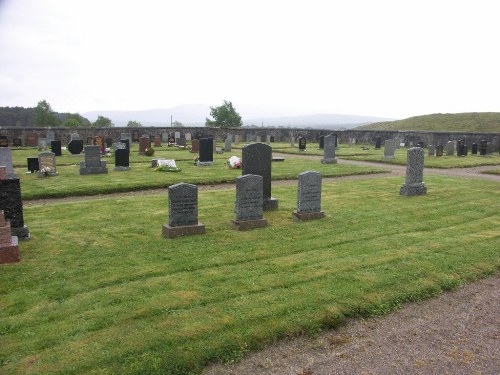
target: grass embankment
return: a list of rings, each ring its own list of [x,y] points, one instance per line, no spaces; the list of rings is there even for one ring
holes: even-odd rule
[[[246,232],[232,231],[234,190],[199,192],[199,220],[206,225],[207,234],[169,240],[161,238],[161,227],[167,220],[167,194],[62,203],[25,208],[24,216],[34,239],[20,244],[21,263],[0,266],[0,373],[11,374],[111,374],[180,374],[197,373],[210,361],[230,361],[284,336],[316,332],[320,329],[337,325],[346,317],[385,314],[407,300],[419,300],[498,270],[500,266],[500,191],[498,182],[428,176],[426,180],[429,193],[423,197],[402,197],[398,193],[403,177],[324,183],[322,207],[326,214],[325,219],[302,223],[294,223],[290,215],[296,204],[296,185],[273,188],[273,196],[279,199],[279,210],[265,213],[269,227]]]
[[[15,169],[21,179],[21,187],[23,200],[84,195],[93,195],[159,188],[165,188],[179,182],[186,182],[196,184],[215,184],[229,182],[234,182],[236,177],[241,176],[241,169],[230,169],[226,164],[226,160],[215,160],[214,165],[201,167],[195,166],[193,160],[187,161],[176,161],[176,165],[180,168],[182,172],[155,172],[150,163],[137,163],[131,164],[131,171],[113,171],[113,165],[108,165],[108,174],[90,175],[79,175],[79,165],[57,167],[60,176],[39,178],[36,174],[25,174],[26,168]],[[309,170],[319,171],[324,177],[334,177],[350,175],[385,172],[382,168],[372,167],[364,167],[344,165],[322,164],[318,160],[290,161],[272,163],[272,176],[273,180],[284,179],[296,179],[299,173]]]
[[[357,130],[413,130],[418,131],[422,130],[429,131],[446,131],[469,132],[492,132],[500,133],[500,113],[496,112],[475,112],[471,113],[435,114],[411,117],[406,119],[393,121],[373,123],[355,128]]]

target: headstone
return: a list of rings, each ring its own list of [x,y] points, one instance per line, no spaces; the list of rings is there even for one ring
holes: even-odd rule
[[[425,145],[423,141],[419,141],[416,145],[417,147],[424,148]]]
[[[7,176],[5,167],[0,166],[0,209],[4,214],[4,218],[10,221],[12,235],[16,236],[20,239],[29,239],[30,235],[28,227],[24,224],[23,208],[20,180],[18,176],[11,177]]]
[[[22,140],[19,138],[14,138],[13,141],[13,147],[21,147],[22,145]]]
[[[55,154],[55,156],[60,156],[62,155],[61,148],[61,141],[51,141],[51,152]]]
[[[154,147],[161,147],[162,143],[161,138],[160,136],[155,136],[154,141]]]
[[[324,156],[321,160],[322,165],[323,164],[335,164],[337,163],[337,159],[335,153],[335,143],[336,135],[331,134],[323,137],[323,142]]]
[[[490,155],[494,153],[495,147],[494,143],[492,142],[488,142],[487,145],[487,155]]]
[[[37,147],[38,145],[38,134],[33,132],[29,132],[27,136],[27,145],[31,147]]]
[[[306,150],[306,146],[307,142],[305,137],[300,137],[298,141],[299,145],[299,151],[304,151]]]
[[[127,140],[128,140],[128,147],[130,150],[130,146],[132,145],[132,134],[130,133],[121,133],[120,136],[120,141]]]
[[[95,174],[108,174],[108,169],[106,166],[106,161],[101,161],[100,154],[100,148],[97,144],[93,146],[85,146],[85,160],[80,162],[80,175]]]
[[[384,145],[384,159],[394,159],[395,147],[395,143],[393,139],[388,139],[390,140],[385,140]]]
[[[179,131],[175,131],[177,132],[174,132],[174,137],[176,140],[180,138],[181,136],[180,132]]]
[[[446,156],[453,156],[454,154],[455,145],[453,141],[448,141],[446,145]]]
[[[214,139],[212,138],[201,138],[199,141],[199,159],[197,163],[198,166],[208,166],[213,164],[213,155]]]
[[[93,143],[93,138],[91,137],[87,137],[86,141],[86,145],[92,145]]]
[[[295,139],[295,137],[291,136],[290,139],[290,146],[293,147],[294,147]]]
[[[111,148],[113,143],[113,142],[112,138],[105,138],[105,144],[106,148]]]
[[[39,164],[38,157],[28,157],[27,160],[27,166],[28,172],[26,173],[35,173],[33,172],[39,171]]]
[[[129,157],[130,153],[129,152],[126,148],[118,148],[120,149],[115,149],[115,166],[113,170],[116,171],[125,171],[130,170]],[[120,142],[118,144],[124,145],[126,144]]]
[[[325,136],[324,135],[320,135],[319,140],[319,149],[324,149],[324,140]]]
[[[275,136],[270,136],[270,142],[273,143],[275,142]]]
[[[257,143],[253,144],[247,145],[242,148],[242,175],[252,174],[263,176],[263,208],[265,211],[279,208],[278,207],[278,199],[271,197],[271,173],[272,151],[271,147],[262,143]]]
[[[50,176],[57,176],[58,174],[56,170],[56,164],[55,157],[54,153],[50,152],[41,152],[43,153],[39,153],[38,157],[39,161],[39,177]]]
[[[11,226],[10,221],[5,218],[3,210],[0,210],[0,264],[12,263],[19,262],[20,258],[18,244],[18,240],[17,236],[12,236]]]
[[[200,146],[199,139],[193,139],[192,141],[191,148],[191,152],[196,153],[194,152],[198,153],[200,148]]]
[[[267,225],[267,220],[263,218],[263,187],[262,189],[263,180],[262,176],[249,174],[236,177],[236,196],[235,207],[236,219],[231,221],[234,229],[241,230],[264,227]]]
[[[436,147],[436,157],[441,157],[443,156],[444,146],[439,144]]]
[[[477,143],[473,143],[472,145],[471,152],[473,155],[477,155],[478,150],[478,146]]]
[[[201,223],[198,222],[198,190],[196,185],[184,183],[179,183],[168,187],[168,224],[163,225],[162,232],[163,236],[169,238],[205,233],[205,226]]]
[[[325,213],[321,211],[321,200],[322,178],[320,173],[315,171],[306,171],[298,175],[298,187],[297,210],[292,213],[292,218],[296,221],[302,221],[323,218]]]
[[[71,155],[80,155],[82,152],[84,147],[83,142],[84,141],[77,139],[72,139],[67,146],[67,150],[69,151]]]
[[[435,156],[436,147],[433,145],[429,145],[428,148],[428,156]]]
[[[266,135],[266,140],[265,141],[268,145],[271,141],[271,136],[270,135]]]
[[[464,139],[460,139],[457,143],[457,156],[461,156],[462,157],[467,155],[467,146]]]
[[[380,149],[381,147],[381,138],[379,137],[378,136],[375,140],[375,149]]]
[[[16,176],[13,167],[13,165],[12,152],[10,148],[6,147],[2,147],[1,149],[0,147],[0,166],[2,166],[6,168],[6,174],[7,178],[17,177]]]
[[[113,144],[113,148],[116,153],[116,150],[123,149],[127,150],[127,146],[126,142],[125,142],[119,141],[121,142],[116,142]]]
[[[70,136],[70,143],[73,140],[79,140],[81,139],[79,134],[75,132],[73,133],[71,133]]]
[[[38,143],[38,150],[44,150],[44,151],[48,149],[46,139],[44,138],[39,138]]]
[[[186,145],[186,139],[184,135],[181,135],[181,136],[177,141],[178,146],[185,147]]]
[[[168,139],[168,141],[167,141],[169,146],[173,145],[177,142],[175,142],[175,137],[172,135],[170,135]]]
[[[234,142],[235,144],[239,144],[240,140],[240,136],[239,135],[235,135],[234,138]]]
[[[132,136],[132,142],[139,142],[139,140],[140,136],[139,131],[133,131]]]
[[[47,143],[51,143],[50,142],[55,140],[55,135],[54,131],[53,131],[49,129],[50,130],[47,130],[46,136],[45,138],[47,142]]]
[[[148,136],[143,136],[139,138],[139,154],[144,154],[147,148],[148,149],[149,149],[151,144],[150,137]]]
[[[192,140],[192,136],[191,133],[186,133],[185,136],[186,141],[190,141]]]
[[[224,151],[227,152],[231,151],[232,149],[232,141],[230,137],[228,138],[226,138],[224,145]]]
[[[161,135],[161,141],[165,143],[167,143],[168,142],[169,134],[165,132],[164,131]]]
[[[129,139],[121,139],[119,143],[124,144],[126,149],[130,152],[130,147],[131,143]],[[120,149],[120,147],[117,148]]]
[[[481,156],[485,156],[487,153],[487,144],[488,144],[487,140],[481,140],[480,143],[480,154]]]
[[[423,181],[424,157],[424,150],[419,147],[410,148],[407,152],[407,163],[405,184],[400,188],[400,195],[410,196],[417,195],[422,195],[427,193],[427,189]]]

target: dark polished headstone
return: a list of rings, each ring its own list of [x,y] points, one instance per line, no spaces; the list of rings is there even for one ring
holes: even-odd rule
[[[256,143],[247,145],[242,148],[242,175],[252,174],[263,176],[263,209],[265,210],[278,209],[278,200],[271,197],[271,172],[272,152],[272,148],[268,145],[261,143]]]
[[[488,144],[487,140],[481,140],[480,143],[480,154],[481,156],[485,156],[487,153]]]
[[[322,134],[319,138],[319,149],[323,149],[324,147],[324,140],[325,136],[323,135]]]
[[[199,141],[199,159],[197,165],[209,165],[213,164],[213,154],[214,150],[213,145],[214,143],[213,138],[201,138]]]
[[[116,149],[115,152],[115,166],[114,170],[117,171],[122,171],[129,170],[130,168],[129,157],[130,153],[129,152],[126,148],[121,148],[123,149]]]
[[[107,174],[108,170],[106,166],[106,161],[101,161],[100,154],[100,145],[96,145],[92,146],[85,146],[85,160],[80,162],[80,175],[95,174]]]
[[[39,171],[39,162],[38,157],[28,157],[27,160],[27,168],[30,173],[35,173],[33,172]]]
[[[83,140],[72,139],[68,144],[67,149],[72,155],[78,155],[82,153],[84,147]]]
[[[62,155],[61,148],[61,141],[57,140],[53,141],[51,141],[51,152],[54,153],[55,156],[60,156]]]
[[[471,152],[473,155],[477,155],[478,151],[478,147],[477,143],[473,143],[472,145]]]
[[[20,180],[18,176],[5,179],[0,179],[0,210],[4,210],[5,219],[10,221],[12,235],[16,236],[20,239],[29,239],[30,235],[28,227],[25,225],[23,213],[23,205],[22,201]]]
[[[307,142],[305,137],[300,137],[298,141],[299,145],[299,150],[301,151],[305,151],[306,149]]]
[[[439,144],[439,145],[436,146],[436,157],[442,157],[443,155],[444,150],[444,146]]]
[[[22,146],[22,142],[20,138],[14,138],[13,141],[13,147],[20,147]]]
[[[381,147],[381,138],[379,137],[377,137],[375,141],[375,149],[380,149]]]

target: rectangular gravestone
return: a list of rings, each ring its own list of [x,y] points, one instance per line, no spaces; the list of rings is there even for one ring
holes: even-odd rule
[[[33,132],[29,133],[28,132],[27,139],[27,145],[31,147],[37,147],[38,145],[38,134]]]
[[[395,144],[394,140],[390,139],[389,140],[385,140],[384,147],[384,154],[383,159],[394,159],[395,148]]]
[[[0,198],[0,211],[4,211],[5,219],[10,221],[12,233],[13,236],[17,236],[20,239],[29,239],[30,235],[29,230],[24,221],[23,206],[21,191],[20,177],[11,177],[5,178],[4,173],[0,172]],[[6,169],[1,166],[0,171],[4,170]]]
[[[228,139],[227,137],[224,143],[224,150],[225,152],[229,152],[232,151],[232,140],[230,136]]]
[[[297,210],[292,213],[292,218],[296,221],[303,221],[324,218],[324,212],[321,211],[321,200],[322,178],[321,173],[314,171],[306,171],[298,175],[298,187]]]
[[[131,144],[132,146],[132,134],[130,133],[120,133],[120,141],[127,140],[128,140],[129,147],[129,149]]]
[[[190,141],[192,140],[192,136],[191,133],[186,133],[185,136],[186,141]]]
[[[436,147],[436,157],[442,157],[443,155],[444,150],[444,146],[439,144]]]
[[[39,171],[39,164],[38,157],[28,157],[27,160],[27,166],[28,172],[26,173],[35,173],[33,172]]]
[[[45,138],[48,144],[52,141],[56,140],[55,139],[55,135],[54,131],[50,130],[47,130],[46,136]]]
[[[235,144],[239,144],[240,140],[240,136],[239,135],[235,135],[234,138],[234,142]]]
[[[429,146],[428,144],[428,156],[435,156],[436,147],[435,146],[430,144]]]
[[[50,176],[57,176],[58,174],[56,168],[56,164],[55,157],[54,153],[50,152],[41,152],[43,153],[39,153],[38,157],[39,163],[39,177]]]
[[[205,166],[212,165],[213,163],[213,151],[214,139],[212,138],[201,138],[199,141],[200,146],[199,149],[199,159],[197,163],[198,166]]]
[[[161,147],[162,145],[161,137],[159,136],[155,136],[154,139],[154,147]]]
[[[193,139],[192,141],[191,148],[191,152],[195,153],[199,153],[199,139]]]
[[[426,194],[427,188],[423,182],[424,156],[424,150],[419,147],[410,148],[407,152],[407,163],[405,184],[400,188],[400,195],[410,196],[417,195],[421,195]]]
[[[80,175],[95,174],[107,174],[108,170],[106,166],[106,161],[101,161],[100,152],[100,145],[95,145],[93,146],[85,146],[85,160],[80,162]]]
[[[455,143],[452,141],[448,141],[446,145],[446,156],[453,156],[454,154],[455,147]]]
[[[165,143],[167,143],[168,142],[169,134],[165,132],[161,133],[161,141]]]
[[[237,177],[236,180],[236,196],[235,207],[236,219],[231,221],[233,229],[242,230],[246,230],[254,228],[258,228],[267,226],[267,220],[263,218],[263,190],[262,188],[263,180],[262,176],[249,174]]]
[[[139,154],[143,154],[145,153],[147,149],[149,149],[151,145],[151,141],[149,136],[143,136],[139,138]]]
[[[61,141],[51,141],[51,153],[52,151],[55,155],[56,156],[60,156],[62,155],[61,146]]]
[[[324,137],[323,141],[324,157],[321,161],[322,164],[333,164],[337,163],[337,159],[335,155],[335,151],[336,135],[332,134],[331,134]]]
[[[10,221],[5,220],[4,211],[0,209],[0,264],[12,263],[19,262],[20,260],[18,241],[18,236],[12,236],[11,225]]]
[[[38,143],[38,149],[41,150],[46,150],[48,149],[47,145],[46,140],[45,138],[39,138]]]
[[[323,135],[322,134],[319,138],[319,149],[324,149],[324,140],[325,136]]]
[[[181,135],[181,136],[177,141],[178,146],[185,147],[186,145],[186,139],[184,135]]]
[[[381,138],[379,137],[378,136],[375,140],[375,149],[380,149],[381,147]]]
[[[473,143],[472,145],[471,152],[473,155],[477,155],[478,151],[478,145],[477,143]]]
[[[139,131],[133,131],[132,136],[132,142],[139,142],[139,140],[140,136]]]
[[[115,166],[113,170],[116,171],[126,171],[130,170],[129,157],[130,154],[128,150],[124,147],[125,148],[121,148],[115,149]],[[120,142],[118,144],[126,146],[125,145],[125,144]]]
[[[8,147],[9,143],[8,145],[8,140],[7,136],[0,136],[0,147]]]
[[[299,145],[299,151],[305,151],[306,149],[307,142],[305,137],[300,137],[298,141]]]
[[[13,167],[13,165],[12,152],[10,148],[6,147],[2,147],[1,149],[0,147],[0,166],[2,166],[6,167],[6,170],[7,178],[11,178],[16,177]]]
[[[162,232],[164,237],[171,238],[188,235],[201,234],[205,233],[205,226],[198,222],[198,190],[196,185],[184,183],[179,183],[168,187],[168,216],[169,214],[168,224],[163,225]]]
[[[111,148],[113,143],[113,142],[112,138],[105,138],[105,144],[106,148]]]
[[[278,199],[271,197],[271,174],[272,152],[272,148],[268,145],[261,143],[257,143],[253,144],[247,145],[242,148],[242,175],[252,174],[263,176],[263,208],[265,211],[279,208],[278,207]]]
[[[12,143],[13,145],[13,147],[21,147],[22,145],[22,140],[19,138],[14,138]]]

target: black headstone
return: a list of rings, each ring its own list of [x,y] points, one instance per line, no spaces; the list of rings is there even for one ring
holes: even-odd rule
[[[425,146],[424,142],[421,141],[417,143],[416,146],[422,148],[424,148],[424,144]]]
[[[443,155],[444,146],[439,144],[439,145],[436,146],[436,157],[442,157]]]
[[[213,162],[213,138],[202,138],[198,141],[200,142],[199,147],[199,162]]]
[[[138,131],[134,131],[132,134],[132,141],[135,142],[139,142],[140,135]]]
[[[319,147],[320,149],[324,149],[324,135],[321,135],[319,138]]]
[[[275,141],[275,136],[270,136],[270,142],[274,143]]]
[[[20,147],[22,146],[22,142],[20,138],[14,138],[13,141],[13,147]]]
[[[129,150],[125,149],[117,149],[115,152],[115,166],[118,167],[129,167]],[[128,144],[128,139],[127,142]]]
[[[306,150],[306,143],[307,145],[306,138],[304,137],[300,137],[298,141],[299,143],[299,150]]]
[[[55,155],[56,156],[60,156],[62,155],[61,148],[61,141],[51,141],[51,153],[52,151]]]
[[[381,147],[381,138],[379,137],[377,137],[375,141],[375,149],[380,149]]]
[[[130,147],[129,140],[127,139],[124,139],[120,140],[120,142],[125,144],[126,146],[127,151],[130,151]]]
[[[28,157],[27,160],[27,168],[29,172],[33,173],[37,171],[39,171],[39,162],[38,157]]]
[[[481,140],[480,143],[480,155],[482,155],[483,156],[487,154],[487,150],[488,144],[487,140]]]
[[[466,156],[467,154],[467,147],[464,139],[459,139],[457,143],[457,156]]]
[[[473,143],[472,146],[471,152],[473,155],[477,155],[478,150],[478,146],[477,143]]]
[[[0,136],[0,147],[8,147],[8,140],[7,136]]]
[[[83,142],[83,140],[77,140],[75,139],[70,141],[67,147],[68,151],[73,155],[77,155],[82,153],[84,147]]]

